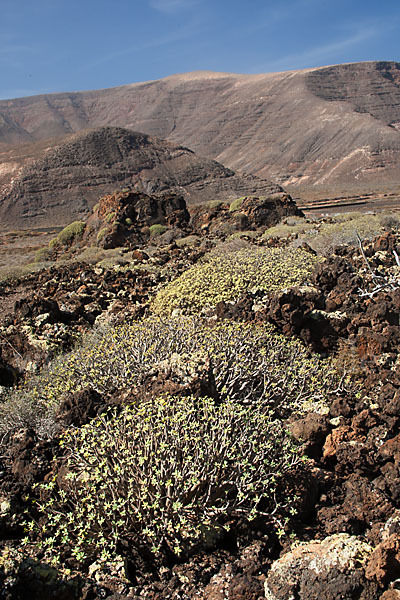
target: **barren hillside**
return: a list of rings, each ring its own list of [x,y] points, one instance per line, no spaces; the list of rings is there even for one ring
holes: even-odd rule
[[[330,189],[361,189],[389,187],[400,181],[399,157],[400,149],[400,64],[393,62],[364,62],[282,73],[251,75],[199,72],[171,76],[160,80],[95,91],[56,94],[0,101],[0,144],[5,152],[13,145],[64,136],[83,129],[109,125],[126,127],[181,144],[204,156],[218,160],[228,167],[274,180],[284,185]],[[9,155],[4,154],[2,168],[10,170],[13,165]]]
[[[232,199],[249,194],[266,195],[283,192],[281,187],[251,175],[238,175],[215,161],[200,157],[183,147],[122,128],[105,127],[70,135],[57,143],[38,143],[28,146],[22,146],[19,152],[15,151],[10,170],[5,167],[0,175],[0,221],[2,229],[21,227],[43,227],[66,224],[76,219],[85,218],[102,194],[127,187],[147,193],[168,191],[182,195],[190,202]]]

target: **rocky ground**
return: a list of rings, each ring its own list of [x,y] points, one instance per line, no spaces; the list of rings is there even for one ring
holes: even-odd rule
[[[287,336],[299,338],[311,350],[324,355],[338,355],[344,378],[331,395],[328,414],[310,413],[289,423],[292,435],[301,443],[308,460],[306,468],[287,481],[281,493],[297,496],[297,513],[290,525],[297,539],[279,536],[260,518],[250,524],[239,522],[211,548],[180,561],[172,560],[159,564],[131,555],[106,573],[93,566],[85,575],[74,570],[61,574],[41,561],[41,556],[21,559],[17,550],[23,534],[22,513],[27,504],[27,495],[35,482],[46,481],[53,475],[53,458],[61,453],[56,440],[46,441],[23,427],[3,440],[0,470],[0,534],[2,549],[0,560],[1,597],[8,599],[40,598],[87,599],[97,598],[167,600],[253,600],[326,599],[395,600],[400,597],[400,368],[398,352],[400,333],[400,234],[388,233],[358,247],[343,247],[319,265],[306,284],[269,295],[252,290],[235,303],[219,303],[211,318],[270,323]],[[137,268],[115,270],[80,264],[53,267],[17,281],[3,283],[0,289],[0,312],[1,382],[4,387],[13,385],[23,372],[36,369],[58,350],[70,348],[77,336],[103,319],[134,320],[146,314],[150,297],[161,286],[199,260],[206,250],[204,245],[190,249],[172,244],[158,247],[151,257],[143,249],[129,250],[136,253]],[[86,391],[70,395],[59,409],[58,422],[61,428],[83,425],[104,408],[105,399],[97,393]],[[147,392],[201,393],[213,394],[213,383],[207,370],[195,373],[189,381],[160,375],[146,381]],[[106,403],[123,401],[117,393]],[[212,219],[208,219],[206,230],[212,233]],[[284,240],[271,240],[269,244],[285,244]]]

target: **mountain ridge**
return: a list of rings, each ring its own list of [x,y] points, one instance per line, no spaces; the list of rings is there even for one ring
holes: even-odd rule
[[[5,152],[20,144],[33,143],[51,138],[59,138],[84,129],[108,126],[119,126],[155,136],[189,148],[201,155],[218,161],[236,171],[248,172],[293,188],[366,189],[397,185],[400,181],[400,65],[393,61],[366,61],[292,71],[250,75],[198,71],[172,75],[162,79],[82,92],[59,93],[0,101],[0,148]]]

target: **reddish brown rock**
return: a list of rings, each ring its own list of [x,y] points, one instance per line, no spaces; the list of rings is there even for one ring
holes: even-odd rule
[[[384,592],[380,598],[380,600],[400,600],[400,591],[398,590],[393,590],[395,589],[391,590],[388,590]]]
[[[385,586],[392,581],[400,578],[400,540],[399,536],[395,534],[385,540],[375,548],[368,561],[366,569],[366,575],[367,579],[376,580],[381,587]]]

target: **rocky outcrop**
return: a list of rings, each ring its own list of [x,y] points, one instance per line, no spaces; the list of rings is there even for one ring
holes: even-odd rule
[[[172,238],[182,236],[185,231],[189,232],[188,225],[190,217],[184,198],[178,195],[169,194],[149,196],[140,192],[125,191],[107,195],[101,198],[87,222],[83,237],[83,243],[100,246],[106,249],[122,247],[142,246],[150,241],[150,237],[157,238],[168,229],[172,234]],[[171,232],[175,231],[175,235]]]
[[[71,243],[84,245],[99,246],[105,249],[120,247],[131,248],[142,247],[149,243],[164,245],[190,234],[195,234],[203,237],[209,234],[224,238],[232,233],[252,230],[259,234],[277,223],[285,216],[304,216],[289,195],[282,193],[260,198],[252,196],[237,199],[230,205],[222,202],[213,207],[208,205],[199,205],[188,209],[184,198],[179,195],[167,193],[150,196],[139,192],[127,190],[106,195],[95,206],[92,214],[88,219],[82,235],[71,239]]]
[[[373,585],[365,577],[365,564],[372,551],[371,547],[363,541],[355,537],[344,534],[339,534],[327,538],[320,542],[312,542],[301,545],[274,562],[269,572],[265,586],[265,597],[269,600],[287,600],[296,598],[300,600],[338,600],[342,598],[357,598],[363,600],[379,598]]]
[[[244,196],[235,200],[232,204],[221,203],[214,203],[192,207],[190,211],[192,228],[199,233],[210,233],[216,235],[224,235],[238,231],[256,230],[261,231],[273,226],[287,216],[304,216],[288,194],[283,192],[264,196]]]

